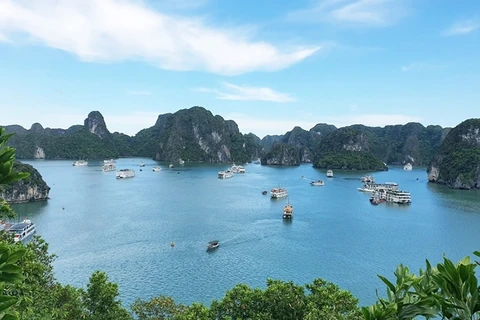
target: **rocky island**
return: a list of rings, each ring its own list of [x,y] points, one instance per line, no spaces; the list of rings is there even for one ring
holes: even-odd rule
[[[7,203],[19,203],[43,200],[48,199],[50,188],[43,179],[39,172],[29,164],[26,164],[16,161],[12,169],[18,172],[26,172],[30,174],[27,178],[13,183],[13,184],[5,186],[0,193],[0,197],[7,201]]]
[[[457,126],[450,131],[444,140],[439,150],[428,167],[428,181],[447,185],[451,188],[460,189],[480,189],[480,119],[468,119]]]

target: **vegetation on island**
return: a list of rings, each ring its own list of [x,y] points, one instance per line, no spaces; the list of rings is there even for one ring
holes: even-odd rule
[[[480,288],[475,271],[480,262],[472,262],[468,256],[455,264],[446,257],[434,267],[427,259],[425,268],[418,275],[411,273],[407,267],[401,265],[395,270],[395,281],[379,276],[385,284],[387,291],[386,297],[380,297],[373,306],[358,308],[358,300],[349,292],[323,279],[315,279],[311,284],[299,285],[286,281],[268,279],[266,289],[252,288],[245,284],[239,284],[227,291],[222,300],[214,300],[209,306],[199,303],[188,305],[179,304],[167,296],[154,297],[147,301],[137,300],[131,306],[129,311],[123,307],[119,298],[118,285],[109,281],[105,272],[94,271],[85,289],[59,283],[54,277],[53,268],[54,255],[48,252],[48,244],[37,235],[28,244],[14,243],[12,235],[0,230],[0,319],[9,320],[60,320],[75,319],[98,320],[127,320],[131,319],[148,320],[231,320],[236,319],[285,320],[305,319],[367,320],[458,319],[480,319]],[[10,137],[0,128],[0,187],[28,177],[28,173],[20,173],[13,170],[15,150],[4,145]],[[14,213],[7,203],[0,202],[1,215]],[[480,252],[474,252],[475,256],[480,256]]]
[[[430,164],[428,169],[430,181],[442,183],[454,188],[467,189],[480,188],[480,119],[470,119],[461,123],[450,131],[443,142],[440,149],[435,157]]]
[[[319,158],[314,164],[315,167],[320,168],[330,169],[353,170],[383,171],[388,170],[388,167],[379,159],[370,153],[366,152],[346,151],[341,151],[337,152],[331,152],[323,154]]]

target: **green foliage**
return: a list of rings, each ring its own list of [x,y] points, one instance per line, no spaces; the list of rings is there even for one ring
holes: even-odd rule
[[[311,320],[316,319],[359,320],[361,316],[357,300],[348,291],[340,290],[337,286],[322,279],[316,279],[313,283],[302,286],[290,282],[268,279],[267,286],[264,290],[257,288],[251,288],[244,284],[238,284],[227,292],[221,301],[214,300],[210,307],[195,303],[190,306],[175,304],[172,298],[162,296],[146,301],[137,300],[131,308],[138,320],[162,320],[166,319],[179,320],[231,320],[235,319],[276,320],[291,320],[302,319]]]
[[[17,261],[25,254],[25,249],[20,247],[14,246],[2,241],[0,244],[0,293],[5,291],[6,288],[10,285],[15,285],[22,282],[25,279],[22,268],[17,265]],[[0,294],[0,319],[18,319],[18,314],[14,311],[8,310],[19,300],[15,297],[10,295]]]
[[[425,270],[420,270],[419,275],[412,274],[407,267],[400,265],[395,272],[396,282],[392,283],[384,277],[378,276],[387,285],[387,299],[381,298],[372,306],[362,308],[362,312],[366,320],[408,320],[422,317],[426,319],[438,318],[445,319],[480,319],[480,301],[479,297],[480,289],[475,272],[478,262],[473,264],[468,256],[455,264],[444,256],[443,262],[433,268],[427,259]],[[480,256],[479,251],[474,254]]]
[[[7,185],[19,180],[27,178],[29,175],[28,173],[18,172],[13,169],[15,158],[15,149],[10,147],[6,146],[6,144],[13,134],[5,134],[5,129],[0,127],[0,189]]]
[[[300,165],[301,161],[300,156],[300,151],[295,145],[282,143],[275,143],[272,148],[271,151],[266,154],[261,160],[261,164],[268,164],[273,163],[271,164],[288,165]]]
[[[344,151],[342,152],[331,152],[323,154],[316,162],[314,166],[318,168],[336,169],[349,170],[377,170],[379,171],[388,169],[383,162],[370,153],[365,152],[351,151]]]
[[[102,272],[97,271],[93,273],[87,286],[87,290],[83,294],[83,299],[88,315],[88,319],[95,320],[127,320],[131,318],[127,311],[121,306],[121,302],[117,299],[119,294],[118,291],[118,285],[112,282],[108,282],[108,278],[106,274]]]

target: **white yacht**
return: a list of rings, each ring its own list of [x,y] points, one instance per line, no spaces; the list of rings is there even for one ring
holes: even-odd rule
[[[184,165],[185,161],[181,159],[179,159],[179,163],[180,165]]]
[[[270,196],[273,200],[274,199],[286,197],[288,196],[288,192],[286,188],[273,188],[272,190],[271,188]]]
[[[20,223],[16,223],[11,226],[8,230],[9,232],[14,234],[14,241],[17,242],[25,240],[36,232],[35,226],[30,219],[25,219]]]
[[[243,166],[239,166],[238,171],[238,173],[243,174],[246,172],[245,168]]]
[[[135,171],[132,169],[121,169],[116,172],[116,178],[119,179],[130,178],[135,176]]]
[[[333,177],[333,171],[331,170],[327,170],[326,175],[328,177]]]
[[[404,170],[411,171],[413,168],[412,164],[410,163],[408,163],[404,165]]]
[[[410,192],[397,190],[387,190],[386,193],[386,201],[401,204],[410,204],[411,202],[411,196]]]
[[[104,172],[115,171],[116,169],[116,168],[115,164],[111,163],[105,163],[102,168],[103,173]]]
[[[218,172],[218,178],[221,179],[225,179],[233,177],[233,172],[229,169],[225,170],[222,170]]]
[[[141,162],[140,162],[139,166],[141,167],[145,167],[145,165],[143,161]]]
[[[174,168],[174,167],[173,163],[170,163],[169,166],[169,168]]]
[[[162,168],[158,166],[156,166],[152,168],[152,171],[157,172],[158,172],[162,170]]]
[[[103,161],[105,165],[108,164],[114,164],[117,162],[113,159],[108,159],[110,160],[103,160]]]
[[[324,181],[320,180],[315,180],[317,181],[311,181],[310,184],[312,186],[324,186],[325,182],[324,184]]]
[[[89,163],[85,160],[78,160],[73,162],[73,166],[87,166],[88,164]]]

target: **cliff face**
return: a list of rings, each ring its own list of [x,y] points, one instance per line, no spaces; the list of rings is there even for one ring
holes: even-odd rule
[[[45,182],[38,171],[30,165],[17,162],[15,162],[14,167],[15,171],[30,173],[30,176],[26,179],[14,183],[6,187],[0,192],[0,197],[4,199],[9,203],[18,203],[42,200],[48,199],[50,188]]]
[[[34,123],[28,131],[19,126],[5,126],[7,133],[15,132],[16,133],[9,141],[9,145],[16,148],[16,159],[94,159],[117,158],[118,152],[115,146],[113,138],[111,134],[106,127],[103,117],[98,111],[92,111],[85,120],[83,125],[74,125],[67,129],[58,129],[44,128],[40,123]]]
[[[439,150],[428,167],[428,181],[443,184],[456,189],[480,189],[480,119],[470,119],[463,122],[451,130],[445,138]]]

